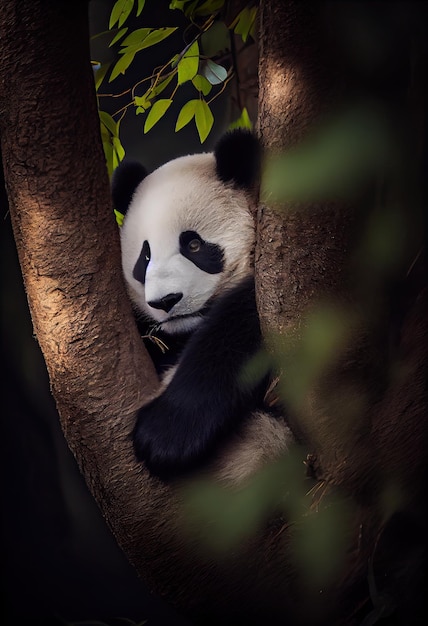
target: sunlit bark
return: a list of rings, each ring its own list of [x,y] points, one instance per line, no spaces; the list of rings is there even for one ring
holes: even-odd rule
[[[64,433],[92,491],[125,550],[135,544],[140,533],[138,509],[143,506],[143,478],[134,462],[129,437],[134,409],[156,385],[156,377],[150,361],[141,348],[121,276],[118,235],[110,205],[109,184],[102,152],[88,45],[87,2],[10,2],[2,3],[1,108],[1,133],[3,162],[13,228],[35,333],[45,358]]]

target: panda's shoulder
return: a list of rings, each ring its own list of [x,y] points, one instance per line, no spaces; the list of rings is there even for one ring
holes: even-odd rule
[[[261,335],[259,319],[256,305],[254,280],[252,276],[242,280],[232,287],[228,287],[214,299],[208,312],[189,340],[185,353],[192,354],[191,364],[192,368],[207,368],[212,370],[216,361],[220,367],[227,368],[226,362],[233,366],[233,349],[229,355],[228,345],[240,345],[245,352],[256,352],[260,345]]]
[[[232,286],[224,289],[217,297],[214,301],[208,315],[208,319],[210,323],[229,320],[229,323],[239,325],[244,324],[254,318],[245,319],[244,315],[253,314],[258,321],[255,297],[255,285],[253,275],[248,275]]]

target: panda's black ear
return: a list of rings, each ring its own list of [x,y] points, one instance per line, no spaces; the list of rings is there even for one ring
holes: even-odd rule
[[[133,161],[122,161],[114,171],[111,184],[111,189],[114,209],[125,215],[130,203],[133,195],[138,185],[147,175],[147,171],[140,163]]]
[[[219,179],[225,183],[232,182],[235,186],[245,189],[251,189],[257,181],[260,173],[262,151],[260,142],[252,132],[244,129],[236,129],[225,134],[220,140],[215,148],[214,152],[216,160],[216,172]]]

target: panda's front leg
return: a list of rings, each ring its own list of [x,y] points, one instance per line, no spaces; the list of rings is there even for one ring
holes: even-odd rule
[[[209,365],[197,360],[194,353],[192,358],[184,358],[171,381],[162,394],[141,408],[138,413],[133,435],[134,448],[137,459],[145,464],[151,473],[165,480],[173,479],[197,467],[199,468],[211,460],[219,445],[241,422],[250,411],[259,395],[252,386],[243,384],[239,376],[240,368],[231,369],[215,363],[214,358]]]
[[[167,397],[160,396],[139,410],[133,434],[134,448],[137,459],[145,464],[150,473],[166,480],[176,477],[192,467],[207,444],[202,432],[196,428],[196,422],[192,433],[189,432],[191,418],[181,415],[171,403]]]
[[[169,480],[182,475],[208,459],[219,436],[223,419],[219,419],[221,413],[216,412],[214,407],[202,406],[197,397],[192,401],[192,392],[187,389],[187,397],[183,403],[183,397],[177,397],[176,390],[168,388],[165,392],[139,410],[133,433],[134,448],[137,459],[144,464],[151,473],[165,480]]]
[[[246,364],[259,348],[261,339],[260,330],[255,301],[253,280],[247,279],[216,301],[205,321],[189,340],[184,349],[174,375],[161,395],[140,409],[133,434],[134,446],[137,458],[145,464],[151,473],[165,479],[172,478],[209,461],[221,441],[225,439],[260,402],[264,394],[265,382],[251,377],[247,381],[243,374]]]

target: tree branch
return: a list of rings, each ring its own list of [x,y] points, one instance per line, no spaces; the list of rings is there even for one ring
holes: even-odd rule
[[[15,237],[35,333],[45,358],[63,429],[89,486],[127,554],[141,538],[140,514],[144,507],[144,493],[153,486],[134,461],[129,435],[132,429],[134,411],[156,388],[157,380],[151,361],[142,348],[121,275],[118,234],[111,206],[108,180],[100,138],[96,102],[89,56],[86,2],[3,2],[1,74],[2,88],[0,125],[5,176]]]

